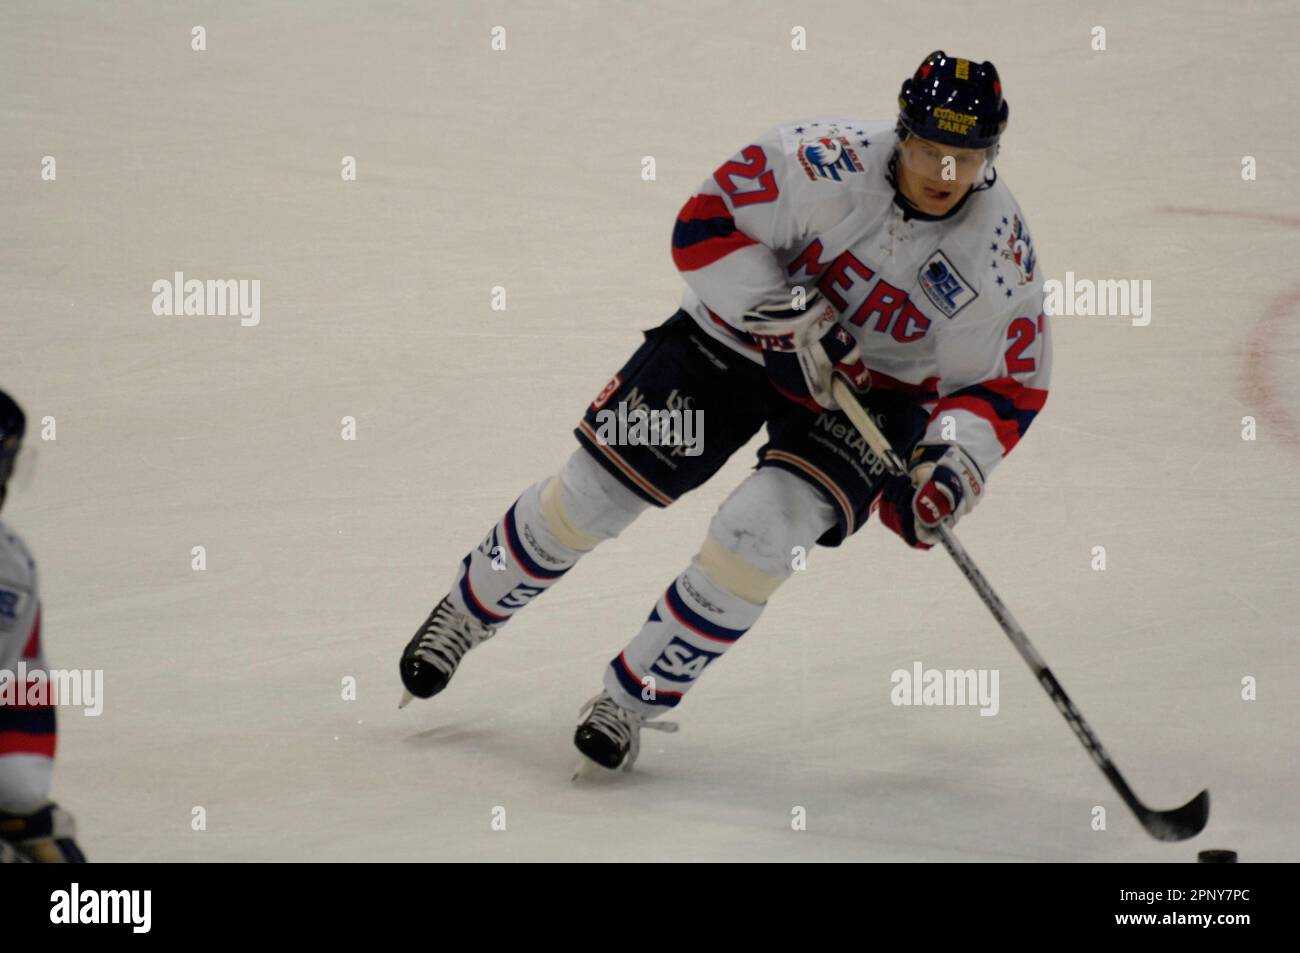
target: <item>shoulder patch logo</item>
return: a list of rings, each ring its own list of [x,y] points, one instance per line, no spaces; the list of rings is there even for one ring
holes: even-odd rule
[[[1018,285],[1024,285],[1033,280],[1036,258],[1029,234],[1017,214],[1008,228],[1008,233],[1001,254],[1003,258],[1011,262],[1017,271]]]
[[[799,163],[810,180],[827,179],[842,181],[841,174],[861,172],[864,168],[849,140],[843,133],[851,130],[841,130],[836,124],[814,130],[801,127],[795,132],[812,132],[814,137],[801,138],[797,153]]]
[[[979,295],[970,284],[964,279],[941,250],[935,252],[921,267],[918,273],[918,282],[930,301],[951,320],[959,311]]]

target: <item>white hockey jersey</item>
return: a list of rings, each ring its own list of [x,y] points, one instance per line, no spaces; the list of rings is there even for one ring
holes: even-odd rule
[[[49,800],[56,735],[55,709],[44,696],[39,704],[31,702],[16,684],[20,674],[47,669],[40,637],[40,604],[36,563],[23,541],[4,521],[0,519],[0,810],[23,814],[41,808]]]
[[[875,387],[913,393],[931,415],[924,441],[960,443],[987,476],[1023,435],[1047,398],[1052,354],[1050,332],[1044,312],[1041,273],[1025,218],[1002,179],[969,194],[953,214],[940,220],[902,210],[892,184],[896,142],[893,123],[822,119],[785,124],[771,130],[721,166],[682,208],[673,235],[673,258],[687,285],[681,306],[713,337],[761,364],[762,356],[740,323],[744,312],[767,302],[790,305],[792,287],[816,285],[856,338]]]

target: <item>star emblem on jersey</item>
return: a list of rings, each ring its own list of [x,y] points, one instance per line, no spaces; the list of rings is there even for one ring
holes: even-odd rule
[[[1036,258],[1029,234],[1017,214],[1011,222],[1008,234],[1001,253],[1002,258],[1012,263],[1018,274],[1018,284],[1023,286],[1033,280]],[[1003,229],[994,230],[1001,236]],[[1007,223],[1004,217],[1002,222]]]

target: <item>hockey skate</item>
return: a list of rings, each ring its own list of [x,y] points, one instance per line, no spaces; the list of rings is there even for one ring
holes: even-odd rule
[[[455,607],[448,597],[444,597],[435,608],[407,645],[400,660],[400,674],[405,689],[398,708],[404,707],[414,698],[428,699],[446,687],[464,655],[472,648],[493,636],[497,628],[485,625]]]
[[[618,705],[605,690],[585,703],[579,714],[586,719],[575,730],[574,744],[585,757],[579,763],[574,775],[575,780],[583,772],[587,764],[594,763],[608,770],[630,769],[639,755],[641,728],[670,732],[678,731],[678,723],[647,720],[639,714]]]

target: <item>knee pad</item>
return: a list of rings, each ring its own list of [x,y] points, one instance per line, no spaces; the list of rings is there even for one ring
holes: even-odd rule
[[[808,553],[819,537],[835,524],[835,508],[820,492],[796,476],[775,468],[760,468],[743,482],[724,502],[711,522],[708,535],[699,556],[701,566],[717,584],[750,601],[763,603],[793,571],[792,564],[796,546]]]
[[[748,602],[762,606],[787,577],[767,574],[740,556],[726,549],[711,536],[707,536],[693,562],[707,577],[718,588]]]
[[[566,546],[579,551],[589,551],[604,540],[614,538],[636,519],[649,505],[623,486],[594,460],[586,450],[580,448],[574,452],[558,473],[548,481],[541,493],[541,511],[551,529]]]

